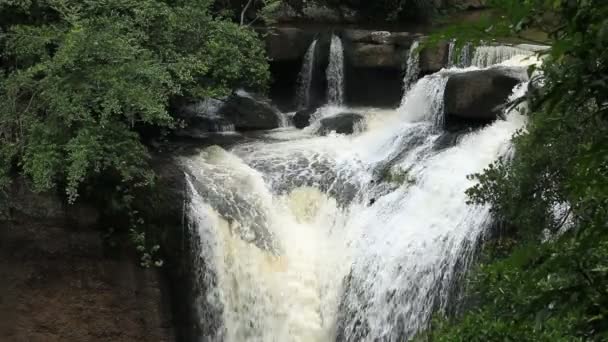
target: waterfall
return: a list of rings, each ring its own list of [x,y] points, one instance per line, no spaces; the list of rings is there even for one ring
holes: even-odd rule
[[[456,65],[457,61],[455,59],[455,52],[456,42],[454,39],[450,41],[448,51],[448,60],[447,67],[450,68]]]
[[[459,70],[452,68],[424,77],[409,88],[398,110],[359,110],[366,119],[365,129],[353,136],[338,135],[318,136],[311,130],[272,131],[257,140],[248,140],[226,150],[217,146],[205,148],[197,155],[184,158],[189,199],[186,205],[186,226],[190,239],[198,294],[193,301],[198,309],[203,341],[318,341],[405,341],[427,325],[434,311],[449,309],[460,277],[467,269],[491,219],[489,208],[485,206],[467,206],[465,190],[476,183],[465,176],[481,171],[500,156],[510,152],[510,137],[525,124],[516,107],[501,120],[460,137],[453,147],[435,149],[442,134],[443,94],[448,77]],[[521,84],[514,92],[513,98],[525,95],[526,86]],[[319,117],[330,114],[334,107],[320,108]]]
[[[344,53],[341,39],[337,35],[332,35],[330,50],[329,63],[327,70],[328,98],[329,104],[338,105],[343,105],[345,101],[344,98],[345,89],[344,80]]]
[[[420,64],[419,66],[420,59],[420,55],[418,50],[419,46],[419,42],[415,41],[410,48],[406,65],[406,72],[404,78],[404,92],[406,93],[416,81],[418,79],[420,72]]]
[[[311,44],[308,49],[304,57],[302,67],[299,74],[298,79],[298,83],[296,95],[296,103],[299,109],[304,109],[310,107],[310,94],[313,76],[313,73],[315,61],[315,54],[316,50],[317,40],[315,39]]]
[[[460,52],[457,65],[462,68],[463,68],[467,67],[471,65],[471,59],[472,51],[473,47],[471,43],[466,43],[466,44],[462,46]]]
[[[499,64],[508,60],[516,56],[532,56],[534,52],[515,47],[500,45],[496,46],[480,46],[476,48],[471,64],[474,66],[482,68],[488,67],[492,65]]]

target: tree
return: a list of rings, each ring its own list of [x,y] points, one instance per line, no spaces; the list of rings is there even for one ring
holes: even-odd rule
[[[168,110],[170,102],[179,97],[201,97],[225,95],[237,86],[264,89],[270,76],[262,44],[254,32],[229,22],[214,18],[209,10],[212,0],[181,0],[169,2],[158,0],[114,0],[92,1],[66,0],[1,0],[0,5],[0,48],[1,54],[0,93],[0,185],[6,185],[19,171],[30,178],[35,189],[40,191],[60,187],[64,188],[70,203],[78,198],[83,184],[100,177],[110,177],[125,187],[136,187],[150,184],[153,178],[148,165],[148,149],[142,142],[137,127],[152,126],[170,130],[176,125]]]

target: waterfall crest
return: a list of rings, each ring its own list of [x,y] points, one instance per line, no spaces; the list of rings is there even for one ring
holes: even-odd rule
[[[328,95],[327,95],[329,104],[336,105],[343,105],[345,102],[344,95],[345,91],[344,78],[344,52],[341,39],[337,35],[332,35],[330,49],[329,64],[327,70]]]
[[[313,129],[270,131],[262,138],[238,144],[227,150],[215,146],[203,149],[197,156],[184,158],[189,195],[186,214],[199,292],[195,301],[205,335],[201,340],[238,341],[405,341],[427,325],[435,309],[446,310],[454,300],[455,288],[470,263],[491,219],[488,206],[467,206],[465,190],[476,183],[465,176],[481,171],[499,156],[509,154],[511,136],[525,124],[518,107],[505,114],[506,118],[464,135],[451,148],[435,149],[443,132],[443,95],[449,75],[463,70],[450,68],[411,83],[398,110],[360,109],[366,120],[365,129],[352,136],[333,134],[318,137]],[[336,107],[319,108],[318,117],[331,116]],[[527,86],[521,85],[514,90],[513,98],[523,96]],[[341,44],[331,44],[341,51]]]
[[[299,109],[303,109],[308,108],[311,104],[311,95],[310,95],[313,76],[313,72],[315,63],[315,59],[317,40],[315,39],[311,44],[308,49],[304,57],[302,67],[299,74],[298,79],[298,84],[296,94],[296,104]]]
[[[471,65],[482,68],[488,67],[492,65],[499,64],[518,56],[532,56],[534,52],[511,46],[497,45],[499,46],[480,46],[476,48],[471,63]]]

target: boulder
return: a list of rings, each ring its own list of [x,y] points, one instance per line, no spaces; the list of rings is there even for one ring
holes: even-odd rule
[[[320,122],[321,127],[319,129],[318,133],[322,135],[326,135],[332,132],[340,134],[353,134],[355,130],[356,125],[363,122],[364,118],[361,114],[353,113],[341,113],[334,116],[322,119]]]
[[[307,109],[301,110],[295,113],[293,120],[294,126],[299,129],[302,129],[310,125],[310,120],[312,116],[316,111],[316,109],[314,108],[309,108]]]
[[[271,105],[269,100],[248,93],[243,91],[239,91],[229,96],[219,111],[220,115],[229,122],[233,124],[235,129],[239,131],[265,130],[278,128],[280,125],[280,113]]]
[[[223,99],[207,99],[183,105],[175,111],[175,117],[184,121],[187,126],[178,130],[174,133],[179,137],[196,138],[206,137],[209,132],[266,130],[280,127],[280,113],[271,105],[269,100],[243,91],[237,91],[228,97]]]
[[[506,102],[512,91],[515,86],[527,78],[525,70],[520,69],[492,68],[494,69],[479,70],[451,75],[447,83],[444,95],[446,120],[448,124],[452,121],[463,121],[490,122],[497,119],[502,113],[502,107]]]
[[[266,36],[266,45],[268,56],[272,60],[276,61],[293,60],[301,59],[305,54],[313,40],[316,32],[293,27],[280,27],[278,28],[273,28],[265,32]]]

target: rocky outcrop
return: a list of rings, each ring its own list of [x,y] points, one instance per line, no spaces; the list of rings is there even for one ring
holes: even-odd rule
[[[492,68],[494,69],[480,70],[454,74],[448,80],[444,95],[446,120],[448,123],[462,120],[482,123],[494,121],[501,115],[503,107],[515,86],[527,78],[525,70],[520,69]]]
[[[333,132],[340,134],[354,134],[356,126],[364,121],[364,117],[360,114],[354,113],[341,113],[334,116],[322,119],[320,122],[321,126],[318,133],[322,135],[326,135]]]
[[[301,58],[306,52],[308,48],[314,39],[316,32],[311,30],[305,30],[300,28],[290,27],[282,27],[278,28],[274,28],[264,31],[267,49],[269,58],[274,61],[295,60]]]

